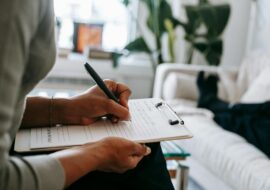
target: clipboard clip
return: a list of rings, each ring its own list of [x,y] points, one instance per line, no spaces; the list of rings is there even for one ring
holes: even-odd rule
[[[182,125],[184,125],[184,121],[182,120],[178,121],[180,120],[171,120],[170,118],[169,123],[171,125],[176,125],[180,123]]]
[[[163,102],[160,102],[156,104],[155,107],[158,108],[163,105]]]
[[[168,121],[170,125],[175,125],[179,124],[184,125],[184,122],[181,118],[179,122],[179,120],[173,120],[171,119]],[[162,106],[163,104],[163,102],[160,102],[156,104],[155,107],[158,108]],[[175,114],[177,113],[175,112],[174,112]]]
[[[179,120],[171,120],[170,118],[169,123],[171,125],[175,125],[179,124]]]

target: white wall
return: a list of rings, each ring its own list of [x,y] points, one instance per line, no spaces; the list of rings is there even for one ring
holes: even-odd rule
[[[253,35],[253,39],[250,46],[251,46],[250,49],[253,50],[257,50],[270,51],[270,36],[269,38],[270,32],[270,1],[268,0],[259,0],[256,9],[256,22],[254,25]]]
[[[251,6],[252,0],[229,0],[229,1],[231,5],[231,16],[228,25],[224,34],[224,52],[222,61],[221,65],[225,67],[232,66],[238,66],[241,62],[245,55],[247,49],[247,45],[249,33],[249,29],[251,10]]]

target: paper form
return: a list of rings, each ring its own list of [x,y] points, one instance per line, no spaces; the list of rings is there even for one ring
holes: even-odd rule
[[[131,118],[131,121],[120,121],[118,124],[114,124],[107,120],[101,120],[88,126],[65,126],[45,128],[35,128],[31,129],[31,140],[30,145],[31,149],[61,147],[79,145],[100,140],[106,137],[120,137],[139,142],[155,142],[168,139],[187,138],[192,136],[190,134],[183,125],[170,125],[168,121],[171,119],[174,120],[179,119],[175,113],[165,103],[157,109],[155,106],[161,99],[138,99],[138,100],[129,100],[129,106]]]

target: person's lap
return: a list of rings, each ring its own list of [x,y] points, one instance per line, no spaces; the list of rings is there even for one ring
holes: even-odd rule
[[[95,171],[97,172],[92,172],[87,175],[83,177],[68,188],[70,190],[77,189],[84,190],[82,189],[101,190],[105,189],[116,190],[124,189],[135,190],[142,189],[149,190],[153,189],[156,190],[167,190],[174,189],[171,182],[169,174],[166,167],[166,163],[161,150],[159,143],[148,144],[152,151],[150,155],[146,157],[140,162],[136,168],[127,172],[123,174],[110,173]]]

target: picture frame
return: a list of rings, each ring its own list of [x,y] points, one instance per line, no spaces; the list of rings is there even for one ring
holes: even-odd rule
[[[73,45],[73,52],[82,53],[83,53],[85,48],[87,47],[87,48],[91,47],[92,48],[101,48],[102,44],[102,39],[104,23],[90,23],[74,22],[74,26]]]

